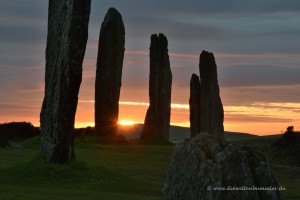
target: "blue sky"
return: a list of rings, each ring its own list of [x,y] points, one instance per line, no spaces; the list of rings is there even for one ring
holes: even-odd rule
[[[196,0],[181,1],[177,0],[154,1],[132,0],[92,0],[91,14],[89,28],[89,38],[84,62],[83,81],[81,87],[76,121],[88,124],[93,118],[93,104],[95,71],[98,40],[101,23],[109,7],[116,7],[122,15],[126,31],[126,38],[121,97],[121,102],[148,102],[149,50],[151,34],[163,32],[169,40],[169,50],[173,80],[172,103],[177,104],[187,104],[189,96],[189,81],[192,73],[199,73],[198,64],[201,51],[206,50],[214,53],[218,67],[219,81],[222,99],[225,109],[225,128],[232,130],[265,134],[278,133],[288,125],[295,125],[295,129],[300,129],[300,8],[300,0],[255,0],[251,1],[241,0],[214,0],[210,1]],[[48,1],[34,0],[16,0],[4,1],[0,0],[0,11],[0,123],[14,120],[19,121],[31,121],[37,125],[41,104],[43,98],[45,54],[47,31],[47,13]],[[121,104],[120,119],[128,119],[141,122],[144,118],[146,106],[138,109],[135,117],[128,114],[131,107]],[[188,122],[188,109],[172,109],[172,123],[177,124],[183,124]],[[255,122],[260,130],[251,130]]]

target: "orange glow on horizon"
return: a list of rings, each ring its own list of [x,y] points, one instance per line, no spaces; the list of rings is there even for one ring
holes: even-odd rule
[[[79,128],[94,127],[95,125],[95,123],[93,122],[77,122],[76,120],[75,124],[75,128]]]
[[[224,113],[225,117],[224,124],[225,131],[250,133],[251,134],[264,135],[279,134],[286,129],[287,126],[294,125],[297,131],[300,127],[296,125],[300,123],[299,115],[300,103],[286,103],[264,102],[256,102],[246,105],[224,105]],[[119,117],[119,125],[130,125],[139,123],[143,123],[149,103],[144,101],[120,101],[119,104],[120,108]],[[185,127],[189,128],[189,104],[174,103],[170,106],[172,107],[171,114],[171,125]],[[93,125],[93,108],[94,100],[81,100],[80,109],[76,118],[76,123],[75,127],[85,127],[88,125]]]
[[[300,130],[300,103],[288,102],[265,102],[255,102],[243,105],[224,105],[224,125],[225,131],[241,132],[259,135],[263,135],[280,134],[285,131],[287,126],[294,126],[296,130]],[[131,125],[144,122],[145,117],[149,104],[147,101],[120,101],[119,122],[120,125]],[[84,99],[86,100],[79,100],[79,104],[77,110],[75,124],[75,128],[94,127],[94,100]],[[13,121],[27,121],[38,127],[40,125],[39,120],[39,115],[40,107],[24,107],[20,113],[18,109],[18,116],[13,112],[7,113],[0,115],[0,123],[7,123]],[[177,102],[172,103],[171,118],[171,125],[185,127],[189,127],[189,104],[181,104]]]
[[[130,126],[138,123],[130,120],[122,120],[118,122],[119,125],[126,126]]]

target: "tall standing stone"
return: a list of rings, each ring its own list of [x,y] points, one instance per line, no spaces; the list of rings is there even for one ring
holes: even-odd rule
[[[201,98],[200,89],[200,82],[199,78],[196,74],[192,74],[192,76],[190,82],[190,97],[189,101],[190,117],[190,125],[191,137],[193,137],[197,134],[200,133],[200,96]]]
[[[171,106],[171,94],[172,76],[168,52],[168,42],[166,36],[162,34],[155,34],[151,35],[150,56],[150,70],[149,91],[150,103],[145,119],[143,130],[141,135],[141,139],[163,139],[168,140],[169,138],[170,118]]]
[[[200,57],[200,62],[199,67],[200,71],[201,89],[200,94],[201,92],[200,108],[201,106],[200,119],[200,132],[207,132],[214,135],[219,136],[224,136],[224,126],[223,128],[224,114],[223,107],[219,93],[219,88],[217,74],[217,67],[213,53],[208,52],[203,50]]]
[[[125,36],[125,30],[121,14],[115,8],[110,8],[107,13],[101,26],[98,49],[97,68],[96,72],[95,93],[95,133],[99,136],[111,136],[115,135],[117,131],[117,127],[119,108],[119,102],[121,83],[122,71],[124,54]]]
[[[48,17],[48,29],[46,55],[45,93],[44,99],[40,116],[41,130],[41,151],[45,154],[47,162],[56,163],[66,163],[74,157],[73,140],[73,133],[76,110],[77,106],[79,89],[82,78],[82,64],[85,52],[88,35],[88,26],[91,0],[49,0]]]

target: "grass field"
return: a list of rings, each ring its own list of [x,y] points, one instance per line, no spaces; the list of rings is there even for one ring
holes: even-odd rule
[[[5,148],[0,148],[0,200],[21,200],[25,199],[34,200],[86,199],[104,200],[135,199],[140,200],[161,199],[161,189],[164,175],[169,166],[174,145],[166,144],[140,144],[136,143],[124,144],[102,144],[92,137],[84,137],[76,139],[75,148],[77,157],[74,161],[66,165],[59,165],[45,164],[42,156],[39,152],[39,139],[37,137],[24,141],[21,146],[13,146]],[[299,181],[300,171],[299,167],[283,164],[277,161],[273,165],[274,172],[279,184],[287,188],[282,194],[283,199],[300,199],[300,183]],[[231,139],[236,143],[242,143],[258,147],[268,154],[269,145],[270,141],[274,140],[274,137],[246,137],[242,140],[237,140]]]
[[[95,138],[90,137],[86,137],[76,141],[76,160],[66,165],[57,165],[45,164],[42,156],[38,150],[39,138],[33,138],[24,142],[22,148],[10,148],[0,149],[0,200],[17,199],[43,200],[50,199],[70,199],[74,200],[79,199],[117,199],[160,199],[160,190],[164,174],[168,167],[171,153],[174,145],[141,145],[137,144],[105,145],[98,144]]]

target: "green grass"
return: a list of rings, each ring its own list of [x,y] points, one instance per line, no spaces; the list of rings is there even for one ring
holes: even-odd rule
[[[0,148],[0,200],[54,200],[66,199],[79,200],[83,199],[94,200],[122,200],[126,199],[135,200],[156,200],[161,199],[161,190],[164,176],[170,164],[172,151],[175,146],[168,143],[153,141],[152,144],[136,142],[130,143],[119,142],[117,143],[106,141],[107,145],[93,137],[82,137],[75,140],[75,145],[76,159],[71,163],[64,165],[60,165],[46,164],[42,155],[39,151],[39,138],[35,137],[22,142],[22,148],[10,147],[4,148]],[[281,192],[282,199],[300,199],[300,168],[289,163],[271,160],[270,155],[270,143],[280,136],[268,136],[266,137],[243,137],[240,141],[235,138],[230,138],[234,143],[250,145],[263,151],[270,162],[275,176],[280,186],[286,187],[286,191]]]
[[[46,164],[42,156],[39,152],[39,143],[38,138],[33,138],[23,142],[23,148],[10,148],[0,149],[0,200],[17,199],[36,199],[40,200],[47,199],[70,199],[74,200],[81,199],[107,199],[111,200],[126,199],[143,199],[148,200],[161,199],[161,188],[164,176],[166,171],[169,166],[173,145],[163,145],[159,144],[153,145],[129,144],[116,145],[112,144],[107,145],[98,143],[96,138],[91,137],[86,137],[76,140],[76,160],[66,165],[60,165]]]

